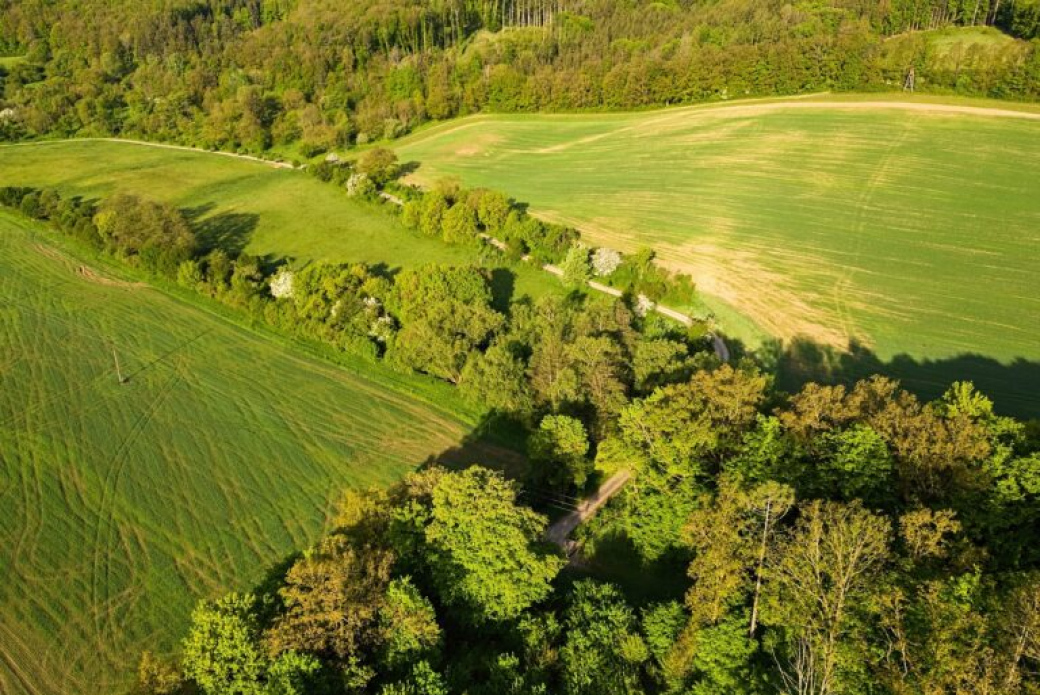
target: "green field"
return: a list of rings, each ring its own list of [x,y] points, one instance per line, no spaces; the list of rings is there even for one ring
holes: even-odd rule
[[[724,319],[733,310],[751,319],[758,330],[741,330],[739,321],[722,327],[754,344],[769,335],[789,342],[801,336],[827,348],[845,348],[854,340],[863,346],[855,362],[863,366],[891,365],[896,375],[934,387],[953,378],[975,378],[1011,412],[1040,415],[1040,181],[1040,124],[1034,109],[1008,114],[999,102],[916,100],[882,101],[885,97],[860,96],[842,100],[822,98],[685,108],[634,114],[479,116],[435,126],[406,139],[397,147],[401,160],[421,163],[414,177],[421,183],[452,174],[467,184],[496,187],[531,205],[535,215],[576,225],[590,242],[630,251],[646,244],[656,249],[666,266],[690,272]]]
[[[380,264],[391,270],[429,263],[464,264],[481,263],[476,250],[446,244],[408,231],[380,205],[351,201],[343,191],[299,171],[272,168],[264,164],[211,154],[104,141],[62,141],[0,147],[0,184],[54,188],[63,194],[98,198],[120,191],[169,202],[187,211],[197,229],[201,229],[204,242],[276,258],[289,257],[302,261],[313,259]],[[559,283],[546,283],[542,272],[521,264],[513,268],[516,294],[538,295],[555,290]]]
[[[55,695],[121,692],[142,648],[167,650],[184,630],[195,598],[252,586],[271,564],[307,544],[321,532],[341,492],[349,486],[385,485],[426,459],[459,445],[480,415],[459,405],[450,387],[390,373],[378,365],[367,365],[361,374],[310,357],[299,348],[237,326],[203,308],[141,284],[121,280],[95,261],[78,261],[40,227],[3,212],[0,221],[0,533],[0,694]],[[114,366],[113,345],[128,383],[119,385]]]

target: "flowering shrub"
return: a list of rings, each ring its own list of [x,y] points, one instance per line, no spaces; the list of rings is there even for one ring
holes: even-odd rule
[[[597,248],[593,254],[592,259],[592,264],[593,270],[596,276],[603,277],[608,276],[614,273],[622,263],[622,256],[618,251],[607,248]]]
[[[354,173],[349,178],[346,185],[348,195],[351,197],[362,197],[370,195],[375,192],[376,186],[366,173]]]
[[[294,290],[294,275],[292,271],[284,267],[270,279],[270,293],[275,299],[292,298]]]

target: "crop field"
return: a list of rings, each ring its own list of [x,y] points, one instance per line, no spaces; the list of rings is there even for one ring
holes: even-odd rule
[[[390,270],[429,263],[462,264],[484,264],[477,250],[451,246],[409,231],[378,205],[353,201],[343,192],[300,171],[273,168],[264,164],[207,153],[143,146],[131,143],[104,141],[59,141],[0,147],[0,184],[54,188],[63,194],[99,198],[119,191],[171,203],[187,211],[207,243],[270,257],[380,264]],[[559,283],[547,283],[539,270],[521,265],[512,269],[515,276],[514,293],[536,296],[553,290]]]
[[[0,693],[7,695],[54,695],[122,692],[142,648],[167,651],[185,628],[195,599],[253,586],[270,566],[321,533],[344,488],[387,484],[420,463],[458,445],[479,415],[458,405],[449,388],[367,366],[363,376],[310,357],[297,348],[250,331],[150,287],[122,279],[100,265],[86,265],[46,239],[43,228],[0,213],[0,510]],[[127,383],[119,384],[115,358]]]
[[[811,99],[760,102],[623,114],[477,116],[436,126],[404,140],[397,149],[401,160],[420,163],[414,177],[421,183],[451,174],[467,184],[495,187],[530,205],[534,215],[576,225],[590,242],[629,251],[651,245],[667,266],[689,272],[722,319],[734,312],[751,320],[753,329],[725,320],[722,328],[754,345],[768,338],[811,343],[830,353],[855,343],[858,364],[887,367],[907,381],[934,387],[953,378],[973,378],[1011,412],[1040,415],[1040,115],[1026,108],[985,102],[858,97],[845,100],[824,96]]]

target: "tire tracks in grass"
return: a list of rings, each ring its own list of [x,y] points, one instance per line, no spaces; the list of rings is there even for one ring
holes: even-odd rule
[[[854,324],[853,312],[849,306],[848,292],[852,289],[852,280],[857,271],[854,265],[862,255],[864,247],[863,233],[868,214],[867,207],[880,187],[886,180],[894,160],[906,141],[912,128],[911,123],[906,122],[898,136],[888,147],[857,199],[855,222],[851,230],[854,245],[832,290],[835,308],[842,332],[849,343],[856,337],[853,332]]]
[[[106,611],[106,625],[102,628],[100,592],[101,575],[103,570],[105,586],[111,585],[112,556],[102,548],[102,535],[105,534],[105,549],[111,540],[111,532],[115,524],[115,492],[127,460],[126,456],[132,445],[172,390],[175,383],[181,380],[181,373],[175,367],[170,377],[163,383],[146,409],[141,412],[128,433],[117,448],[111,461],[103,484],[100,504],[96,515],[97,519],[94,536],[91,581],[91,602],[95,631],[95,636],[99,650],[103,649],[105,642],[102,635],[110,629],[111,611]]]
[[[43,695],[43,691],[36,687],[31,680],[20,667],[18,661],[9,651],[8,645],[19,642],[12,631],[0,622],[0,660],[17,683],[21,685],[23,691],[29,695]],[[5,684],[6,680],[0,680],[0,685]],[[7,693],[5,688],[0,692]]]

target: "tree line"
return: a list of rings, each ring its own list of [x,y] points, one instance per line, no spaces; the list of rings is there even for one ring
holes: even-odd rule
[[[388,274],[362,264],[317,262],[299,268],[242,253],[234,257],[222,248],[205,248],[177,208],[122,194],[95,203],[28,188],[0,188],[0,202],[123,261],[213,299],[285,333],[410,372],[419,372],[456,385],[464,397],[496,410],[525,427],[534,427],[545,414],[568,415],[581,430],[597,431],[614,414],[628,395],[645,392],[660,381],[688,372],[711,357],[701,327],[685,328],[649,312],[634,287],[619,299],[592,298],[582,292],[584,278],[595,272],[589,250],[573,245],[563,261],[581,259],[581,270],[564,274],[575,290],[564,296],[550,296],[537,300],[495,294],[494,273],[502,270],[504,252],[484,242],[485,266],[430,265]],[[459,194],[448,211],[462,209],[476,221],[480,210],[494,209],[523,228],[543,225],[519,212],[501,194],[485,191]],[[532,253],[553,251],[543,240],[557,236],[530,235]],[[647,278],[658,278],[647,252],[625,262],[645,264]],[[354,174],[370,175],[373,165],[363,158]],[[420,202],[438,194],[415,195]]]
[[[350,197],[371,200],[391,198],[401,206],[401,222],[408,228],[450,244],[502,251],[509,261],[527,260],[539,265],[558,264],[564,281],[570,287],[582,290],[591,279],[618,289],[635,299],[635,306],[642,312],[652,303],[662,302],[685,306],[693,300],[697,289],[689,275],[669,271],[654,263],[656,253],[649,247],[627,255],[608,248],[591,248],[581,242],[580,233],[572,227],[542,221],[528,213],[526,207],[499,191],[483,188],[465,190],[455,178],[439,179],[427,190],[400,182],[401,168],[392,150],[376,147],[363,152],[355,161],[337,157],[307,167],[308,172],[320,180],[343,188]]]
[[[847,0],[793,3],[776,0],[617,2],[606,0],[364,0],[344,11],[336,0],[193,0],[132,2],[4,1],[0,15],[1,52],[25,54],[26,60],[1,71],[0,137],[10,139],[51,135],[118,135],[248,152],[292,148],[306,156],[400,135],[423,122],[487,110],[509,112],[631,108],[815,91],[901,89],[909,67],[916,67],[918,89],[1027,100],[1040,98],[1039,1],[1031,0],[897,0],[881,3]],[[907,50],[884,40],[894,34],[921,29],[992,23],[1026,40],[998,53],[970,47],[953,69],[923,41]]]

